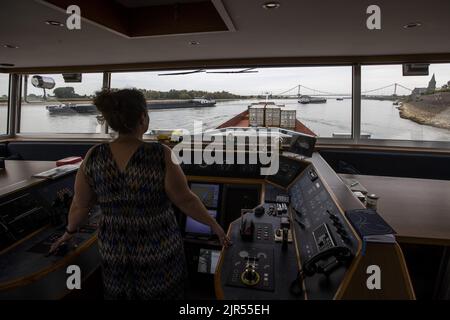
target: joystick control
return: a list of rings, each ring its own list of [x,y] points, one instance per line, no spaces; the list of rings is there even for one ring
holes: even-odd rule
[[[259,206],[254,209],[255,216],[260,217],[264,215],[265,211],[265,210],[264,206]]]
[[[241,210],[241,222],[240,231],[241,239],[244,241],[253,241],[255,225],[251,214],[249,215],[244,215],[244,210]]]
[[[254,286],[259,283],[260,279],[260,277],[259,273],[255,270],[255,265],[251,263],[247,263],[246,267],[242,273],[241,276],[241,282],[248,286]]]

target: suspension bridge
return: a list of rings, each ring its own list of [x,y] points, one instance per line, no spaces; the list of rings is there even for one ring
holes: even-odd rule
[[[390,100],[395,99],[400,96],[407,96],[411,94],[413,90],[402,85],[398,83],[394,83],[377,88],[361,91],[362,98],[369,99]],[[301,84],[298,85],[283,91],[276,94],[272,94],[272,97],[296,98],[304,95],[308,96],[327,97],[341,97],[345,99],[350,99],[352,95],[351,93],[331,92],[309,87]]]

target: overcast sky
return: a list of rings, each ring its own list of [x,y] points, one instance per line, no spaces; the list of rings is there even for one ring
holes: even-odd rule
[[[173,76],[158,76],[158,72],[113,73],[112,78],[112,88],[142,88],[163,91],[167,91],[171,89],[179,89],[213,91],[228,91],[232,93],[244,95],[254,95],[266,92],[277,94],[282,92],[299,84],[322,91],[337,93],[351,93],[351,67],[293,67],[288,68],[258,68],[259,73],[235,74],[215,74],[201,73]],[[396,82],[408,88],[421,87],[426,87],[431,76],[434,72],[438,87],[450,81],[450,64],[436,64],[430,66],[430,76],[402,77],[402,65],[382,66],[362,66],[362,91],[369,90],[385,86]],[[56,80],[56,87],[67,86],[73,86],[78,94],[91,94],[101,88],[102,74],[83,74],[83,83],[64,83],[61,75],[50,75]],[[0,74],[0,95],[7,94],[7,76]],[[42,90],[29,86],[29,93],[42,94]],[[394,89],[390,88],[379,93],[388,95]],[[302,89],[301,94],[308,94],[313,93],[306,89]],[[399,89],[398,94],[408,94],[405,90]],[[290,92],[296,95],[296,90]]]

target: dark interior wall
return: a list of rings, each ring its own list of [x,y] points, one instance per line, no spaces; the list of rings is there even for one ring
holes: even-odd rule
[[[18,142],[8,142],[6,149],[6,158],[8,159],[27,160],[54,161],[72,156],[79,156],[84,157],[89,149],[97,143],[93,142],[41,142],[35,141],[31,142],[23,141]],[[1,153],[1,146],[0,151]]]
[[[421,152],[378,151],[366,150],[353,150],[331,149],[327,149],[318,151],[323,157],[337,173],[350,173],[370,175],[405,177],[431,179],[450,180],[450,154],[436,154]]]
[[[405,259],[417,299],[420,300],[441,299],[448,299],[449,284],[442,282],[449,278],[448,269],[448,256],[445,247],[432,245],[421,245],[407,244],[403,243],[401,246]]]
[[[8,154],[7,149],[7,144],[5,143],[0,143],[0,158],[4,158],[7,157]]]
[[[450,180],[450,154],[435,154],[423,152],[407,152],[391,151],[357,150],[329,149],[318,150],[322,156],[337,173],[351,173],[371,175],[407,177],[433,179]],[[41,160],[54,161],[71,156],[84,156],[89,149],[98,142],[54,142],[32,141],[15,141],[7,143],[0,143],[0,157],[24,160]]]

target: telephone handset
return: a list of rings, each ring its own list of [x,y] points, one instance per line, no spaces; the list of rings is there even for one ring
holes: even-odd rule
[[[351,252],[349,248],[342,246],[335,246],[318,253],[312,257],[304,263],[302,269],[302,273],[306,276],[311,276],[318,273],[329,275],[337,266],[348,263],[353,258],[353,254]],[[319,262],[326,260],[331,257],[335,257],[334,261],[326,265],[320,265]]]
[[[305,277],[310,277],[317,273],[328,275],[337,267],[343,264],[349,263],[352,259],[353,255],[350,249],[346,247],[342,246],[335,246],[318,253],[312,257],[303,264],[302,269],[298,272],[297,277],[291,284],[290,291],[293,295],[298,296],[303,294],[302,280],[303,281]],[[319,262],[326,260],[331,257],[335,257],[334,261],[325,265],[319,265]]]

